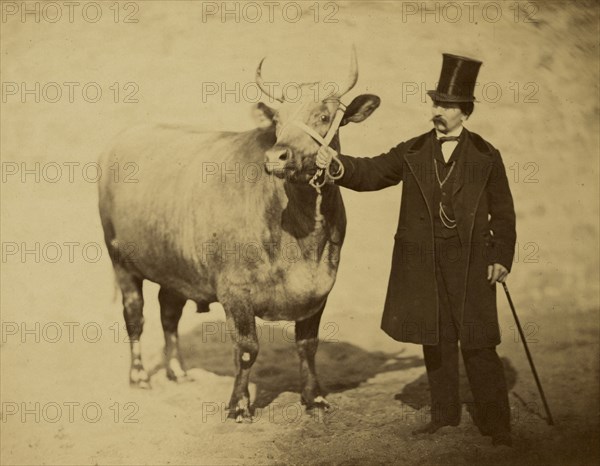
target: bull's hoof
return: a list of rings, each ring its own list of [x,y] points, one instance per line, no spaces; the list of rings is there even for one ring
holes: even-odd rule
[[[146,390],[150,390],[152,388],[150,382],[148,381],[139,381],[135,382],[130,380],[130,387],[138,389]]]
[[[250,409],[249,397],[242,397],[234,406],[230,402],[229,413],[229,417],[234,418],[236,423],[241,423],[244,421],[252,422],[252,415]]]
[[[141,368],[135,368],[135,367],[130,370],[130,377],[129,381],[131,387],[135,388],[144,389],[151,389],[150,379],[148,374],[143,367]]]
[[[167,363],[166,372],[167,378],[171,381],[175,382],[180,383],[192,382],[194,379],[190,376],[188,376],[187,372],[183,369],[182,365],[178,359],[174,358]]]
[[[312,401],[307,400],[304,396],[301,399],[301,403],[306,406],[306,410],[311,410],[316,408],[324,411],[328,411],[331,407],[330,403],[322,396],[318,395],[312,399]]]
[[[168,379],[169,380],[175,382],[179,384],[182,384],[190,382],[194,382],[195,380],[194,378],[186,373],[185,372],[181,374],[177,374],[173,371],[167,370],[166,374]]]
[[[330,403],[322,396],[318,395],[309,403],[303,395],[300,402],[306,406],[306,414],[311,416],[316,423],[324,423],[326,419],[327,413],[330,411],[331,407]]]

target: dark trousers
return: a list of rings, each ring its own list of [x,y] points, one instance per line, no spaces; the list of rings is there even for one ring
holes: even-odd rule
[[[463,257],[458,237],[451,238],[436,238],[436,276],[438,284],[440,325],[440,343],[434,346],[424,346],[424,355],[431,394],[432,421],[443,424],[458,425],[460,421],[461,407],[459,392],[458,358],[459,322],[461,275],[464,271],[466,257]],[[474,401],[473,419],[482,434],[487,435],[510,431],[510,412],[507,387],[502,363],[496,352],[495,346],[490,348],[467,349],[461,348],[464,363]]]

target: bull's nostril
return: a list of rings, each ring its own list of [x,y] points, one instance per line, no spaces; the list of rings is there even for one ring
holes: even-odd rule
[[[287,162],[291,157],[291,152],[289,148],[275,148],[277,149],[272,149],[266,152],[266,163],[278,163]]]

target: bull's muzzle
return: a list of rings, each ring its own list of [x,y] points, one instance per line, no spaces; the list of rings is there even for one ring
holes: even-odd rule
[[[272,173],[278,174],[284,172],[288,163],[292,158],[292,154],[291,149],[287,148],[277,147],[273,147],[273,148],[265,152],[265,169],[269,174]]]

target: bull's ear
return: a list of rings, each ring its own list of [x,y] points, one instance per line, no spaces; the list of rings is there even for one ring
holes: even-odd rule
[[[350,122],[358,123],[363,121],[366,119],[379,107],[381,100],[378,96],[369,94],[363,94],[354,98],[352,102],[348,106],[340,125],[341,126],[345,125]]]
[[[275,123],[274,118],[276,113],[274,109],[261,102],[252,107],[251,114],[255,124],[258,128],[267,129],[273,127]]]

